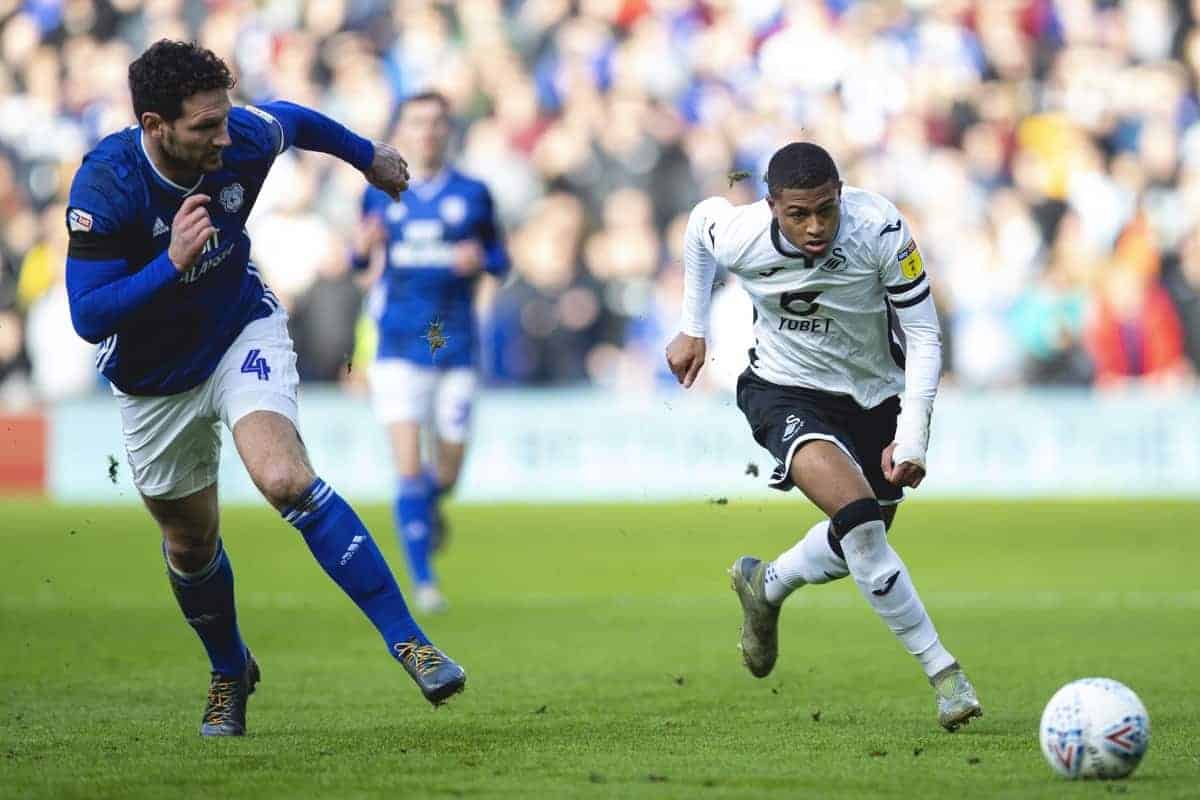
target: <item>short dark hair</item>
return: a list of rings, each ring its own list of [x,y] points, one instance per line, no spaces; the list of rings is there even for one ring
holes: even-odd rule
[[[134,110],[140,124],[142,115],[147,112],[158,113],[165,121],[173,121],[181,117],[183,101],[196,93],[217,89],[232,89],[236,82],[227,65],[211,51],[192,43],[162,39],[153,44],[129,66],[128,77]]]
[[[836,165],[828,152],[819,145],[809,142],[793,142],[778,150],[770,160],[765,178],[770,195],[777,196],[783,189],[807,189],[822,186],[828,182],[840,180]]]
[[[425,102],[434,102],[439,103],[442,107],[444,112],[449,113],[451,109],[451,104],[447,96],[439,91],[433,90],[426,90],[407,97],[401,102],[397,111],[397,118],[403,113],[404,109],[411,104]]]

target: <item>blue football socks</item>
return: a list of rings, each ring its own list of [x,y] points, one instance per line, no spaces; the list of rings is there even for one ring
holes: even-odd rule
[[[418,586],[435,583],[430,554],[433,520],[434,482],[425,474],[417,477],[407,477],[400,480],[394,508],[395,521],[400,540],[405,549],[413,582]]]
[[[444,491],[438,480],[436,473],[431,470],[425,471],[425,478],[429,486],[431,499],[431,503],[435,506],[439,502]]]
[[[234,600],[234,582],[231,564],[219,537],[213,559],[204,567],[195,573],[183,574],[176,570],[167,559],[165,543],[163,553],[171,586],[185,618],[197,633],[208,654],[213,671],[228,677],[239,677],[245,672],[247,661],[246,648],[239,631]]]
[[[423,644],[430,643],[411,615],[400,590],[376,543],[357,515],[343,499],[318,477],[297,503],[281,512],[285,519],[300,531],[314,556],[325,571],[361,609],[376,627],[395,656],[395,644],[413,639]]]

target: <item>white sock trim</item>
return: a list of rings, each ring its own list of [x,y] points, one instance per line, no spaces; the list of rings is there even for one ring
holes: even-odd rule
[[[176,576],[190,583],[198,583],[205,579],[215,571],[223,549],[222,542],[218,539],[211,559],[203,567],[193,572],[185,572],[172,563],[169,553],[164,544],[164,560],[170,572]]]

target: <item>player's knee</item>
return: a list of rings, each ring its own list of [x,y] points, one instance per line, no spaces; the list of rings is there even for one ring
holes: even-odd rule
[[[217,527],[214,521],[211,525],[207,524],[190,528],[178,527],[164,528],[164,546],[171,564],[179,571],[186,573],[196,572],[202,569],[211,562],[216,552],[217,540]]]
[[[283,462],[268,464],[261,468],[260,473],[256,476],[256,483],[264,496],[275,508],[280,509],[293,505],[301,499],[312,483],[314,477],[308,469],[296,464]]]
[[[882,511],[877,501],[873,498],[858,500],[846,505],[833,516],[832,527],[838,532],[847,565],[856,583],[866,587],[876,594],[889,592],[897,578],[899,567],[898,557],[888,544]]]

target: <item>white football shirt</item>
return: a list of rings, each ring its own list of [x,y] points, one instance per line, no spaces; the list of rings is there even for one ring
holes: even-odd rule
[[[852,397],[861,407],[872,408],[893,395],[903,394],[903,408],[897,434],[898,450],[923,466],[928,436],[928,422],[941,364],[940,338],[924,264],[907,224],[893,204],[878,194],[845,185],[842,190],[840,228],[824,254],[813,258],[784,238],[765,200],[737,207],[717,196],[703,201],[692,211],[685,240],[685,306],[682,332],[695,337],[706,336],[708,296],[717,264],[736,275],[753,303],[755,346],[750,355],[751,369],[766,381],[783,386],[800,386]],[[893,330],[893,317],[906,335],[908,353]]]

